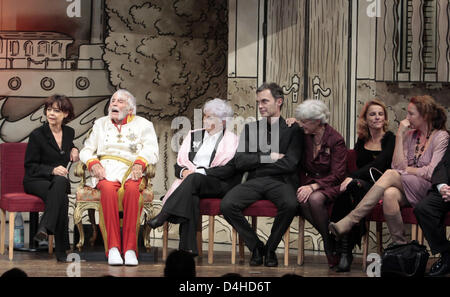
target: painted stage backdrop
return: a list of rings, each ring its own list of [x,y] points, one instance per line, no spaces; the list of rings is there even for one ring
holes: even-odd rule
[[[0,0],[0,142],[27,142],[29,133],[44,122],[43,105],[45,98],[56,93],[67,95],[73,101],[76,117],[68,125],[76,130],[75,144],[81,148],[87,133],[97,118],[106,115],[109,98],[117,88],[126,88],[137,97],[138,114],[152,121],[159,139],[160,157],[153,182],[155,194],[155,213],[159,213],[161,197],[174,180],[173,165],[176,161],[176,153],[171,147],[181,140],[173,137],[181,127],[171,124],[176,117],[187,117],[194,128],[194,120],[201,121],[201,117],[194,117],[194,109],[201,108],[205,101],[217,97],[229,100],[238,119],[236,127],[237,133],[245,120],[257,116],[255,89],[265,80],[278,82],[285,91],[286,99],[283,116],[292,118],[295,107],[304,100],[311,98],[324,101],[331,110],[330,123],[343,135],[349,148],[354,147],[357,115],[364,103],[374,97],[384,100],[388,106],[391,130],[396,131],[398,124],[405,116],[408,99],[413,95],[430,94],[449,111],[450,66],[448,1],[402,0],[213,0]],[[215,217],[215,242],[231,244],[231,226],[220,216]],[[308,222],[305,228],[305,249],[316,251],[323,250],[322,238]],[[273,218],[258,219],[258,233],[264,240],[268,238]],[[291,225],[291,248],[297,248],[297,217]],[[178,240],[178,225],[170,226],[169,237]],[[203,217],[203,240],[208,241],[208,220]],[[78,182],[72,168],[70,177],[74,194]],[[370,250],[375,251],[375,233],[373,229],[370,235]],[[383,244],[389,243],[390,237],[384,225]],[[152,232],[153,238],[162,238],[162,229]],[[70,215],[75,204],[72,199]],[[70,227],[73,232],[72,216]]]
[[[137,99],[137,113],[153,122],[159,139],[160,161],[157,166],[157,173],[153,183],[156,196],[156,214],[159,210],[159,199],[174,180],[173,165],[177,157],[171,146],[172,137],[180,127],[171,128],[171,121],[178,116],[185,116],[192,120],[194,108],[200,108],[207,99],[227,98],[227,1],[188,0],[126,1],[83,0],[79,1],[51,0],[26,0],[20,1],[0,0],[0,102],[1,106],[0,123],[1,142],[27,142],[29,133],[44,122],[43,103],[48,96],[57,93],[69,96],[74,104],[76,118],[68,124],[76,130],[76,146],[81,148],[87,133],[97,118],[106,115],[108,100],[116,89],[123,88],[132,92]],[[72,169],[70,177],[74,194],[78,181]],[[161,237],[161,231],[156,229],[155,237]],[[74,205],[72,200],[70,214]]]

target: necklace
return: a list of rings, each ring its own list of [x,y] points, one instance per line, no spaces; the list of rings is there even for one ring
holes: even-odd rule
[[[118,140],[116,141],[119,143],[123,143],[124,141],[123,142],[122,137],[123,137],[121,133],[122,124],[118,125],[115,122],[114,124],[117,129],[119,133],[117,135]]]
[[[414,167],[418,168],[418,161],[422,155],[424,151],[426,145],[434,129],[433,129],[428,133],[427,134],[426,139],[424,143],[420,147],[420,135],[416,134],[417,135],[417,139],[415,149],[415,154],[413,160]]]

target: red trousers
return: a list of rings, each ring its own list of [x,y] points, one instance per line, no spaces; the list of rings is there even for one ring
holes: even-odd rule
[[[141,182],[141,179],[134,181],[130,179],[126,181],[124,186],[123,207],[123,224],[122,228],[123,234],[123,249],[121,242],[119,210],[119,206],[118,191],[121,185],[119,182],[112,182],[104,179],[99,182],[97,186],[101,193],[101,206],[100,219],[103,217],[105,229],[105,234],[102,236],[107,238],[106,257],[110,248],[117,247],[121,253],[123,253],[129,250],[133,250],[137,253],[137,238],[140,225],[140,218],[143,206],[143,203],[140,198],[139,186]]]

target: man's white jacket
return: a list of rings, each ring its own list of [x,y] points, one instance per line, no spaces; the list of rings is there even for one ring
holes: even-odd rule
[[[96,120],[91,133],[85,142],[85,146],[80,152],[80,160],[87,165],[89,169],[96,163],[100,162],[105,169],[107,181],[117,181],[121,183],[129,167],[125,162],[109,158],[113,156],[128,160],[130,164],[137,163],[146,166],[149,164],[154,164],[158,161],[159,151],[157,137],[152,123],[143,117],[133,115],[128,117],[119,125],[115,125],[109,116],[102,117]],[[91,178],[87,183],[90,186],[95,187],[99,181],[95,178]]]

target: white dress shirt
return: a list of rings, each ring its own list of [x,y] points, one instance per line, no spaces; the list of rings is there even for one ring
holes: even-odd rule
[[[205,169],[210,167],[211,156],[216,146],[217,141],[222,134],[222,132],[220,131],[212,135],[211,135],[206,130],[203,139],[202,144],[198,150],[192,162],[197,168],[195,172],[200,174],[206,175]],[[187,168],[183,168],[180,173],[180,178],[182,178],[182,173]],[[198,168],[199,167],[204,167],[202,168]]]

